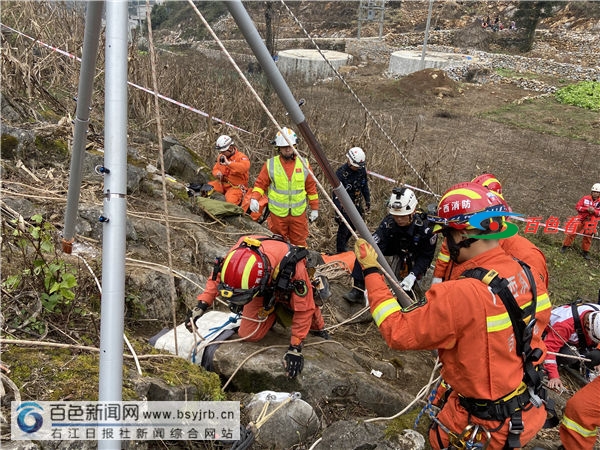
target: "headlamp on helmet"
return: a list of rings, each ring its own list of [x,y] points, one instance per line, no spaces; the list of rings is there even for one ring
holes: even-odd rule
[[[392,190],[392,193],[388,202],[388,210],[389,214],[397,216],[406,216],[414,213],[418,204],[416,197],[413,191],[404,187],[397,187]]]

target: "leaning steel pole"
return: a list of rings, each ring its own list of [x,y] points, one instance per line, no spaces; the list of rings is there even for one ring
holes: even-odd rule
[[[101,26],[102,10],[104,5],[104,1],[89,1],[87,5],[83,48],[78,90],[76,111],[74,123],[74,132],[69,177],[69,182],[62,240],[62,248],[65,253],[71,253],[74,238],[81,186],[83,158],[85,153],[86,138],[89,125],[90,109],[93,87]]]
[[[107,0],[106,5],[105,85],[105,129],[104,140],[105,144],[104,175],[104,212],[100,219],[103,223],[102,276],[101,325],[100,342],[99,401],[104,402],[122,401],[122,382],[125,280],[126,214],[127,164],[127,82],[128,16],[127,0]],[[98,440],[98,449],[121,449],[120,440]]]
[[[374,241],[373,237],[346,191],[337,177],[320,145],[306,121],[297,101],[293,96],[287,84],[279,71],[245,8],[240,0],[224,1],[242,33],[285,107],[293,121],[297,125],[300,132],[325,175],[327,179],[359,234],[371,244],[377,252],[379,262],[385,270],[384,272],[391,282],[391,286],[402,306],[408,306],[413,302],[410,298],[399,286],[387,261]]]

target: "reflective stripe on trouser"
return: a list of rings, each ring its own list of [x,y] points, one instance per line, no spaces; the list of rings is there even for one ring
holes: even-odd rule
[[[600,426],[600,377],[598,377],[578,391],[567,403],[563,414],[563,418],[559,427],[561,441],[566,450],[592,450],[597,439],[598,433],[597,427]]]

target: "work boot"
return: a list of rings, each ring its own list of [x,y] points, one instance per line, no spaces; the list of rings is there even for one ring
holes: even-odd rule
[[[354,287],[351,291],[343,295],[344,299],[351,303],[355,303],[364,305],[365,303],[365,298],[364,291]]]
[[[310,334],[314,336],[324,338],[322,339],[329,340],[330,338],[330,336],[327,330],[323,329],[324,330],[310,330]]]
[[[568,247],[566,246],[562,246],[560,250],[560,253],[565,253],[565,251],[566,251]]]
[[[585,260],[589,260],[591,259],[589,253],[589,251],[583,251],[583,257]]]

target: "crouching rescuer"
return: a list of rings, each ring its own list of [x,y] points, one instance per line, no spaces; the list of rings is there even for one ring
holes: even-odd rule
[[[442,365],[441,376],[451,388],[437,415],[431,414],[433,420],[429,435],[430,445],[435,449],[455,449],[474,448],[505,449],[520,448],[529,442],[543,426],[547,417],[541,367],[546,350],[541,335],[550,318],[551,306],[544,283],[536,286],[537,272],[509,256],[503,251],[494,235],[507,229],[502,208],[485,187],[468,182],[453,186],[443,195],[438,205],[435,231],[442,233],[448,242],[451,258],[457,265],[455,278],[431,287],[422,300],[403,309],[387,286],[372,246],[362,239],[357,240],[355,252],[364,274],[372,314],[381,334],[391,348],[401,350],[437,350]]]
[[[301,373],[304,363],[302,352],[303,341],[309,333],[327,339],[330,337],[324,327],[324,321],[319,308],[315,303],[313,285],[306,266],[307,248],[290,245],[279,236],[270,237],[255,235],[240,238],[224,258],[216,260],[212,275],[207,281],[204,292],[198,295],[198,303],[188,316],[186,324],[189,331],[194,332],[195,323],[213,303],[217,297],[227,303],[231,311],[237,314],[241,312],[241,322],[238,331],[239,336],[250,342],[261,341],[277,320],[283,325],[291,328],[290,346],[284,356],[284,368],[288,378],[294,378]]]

